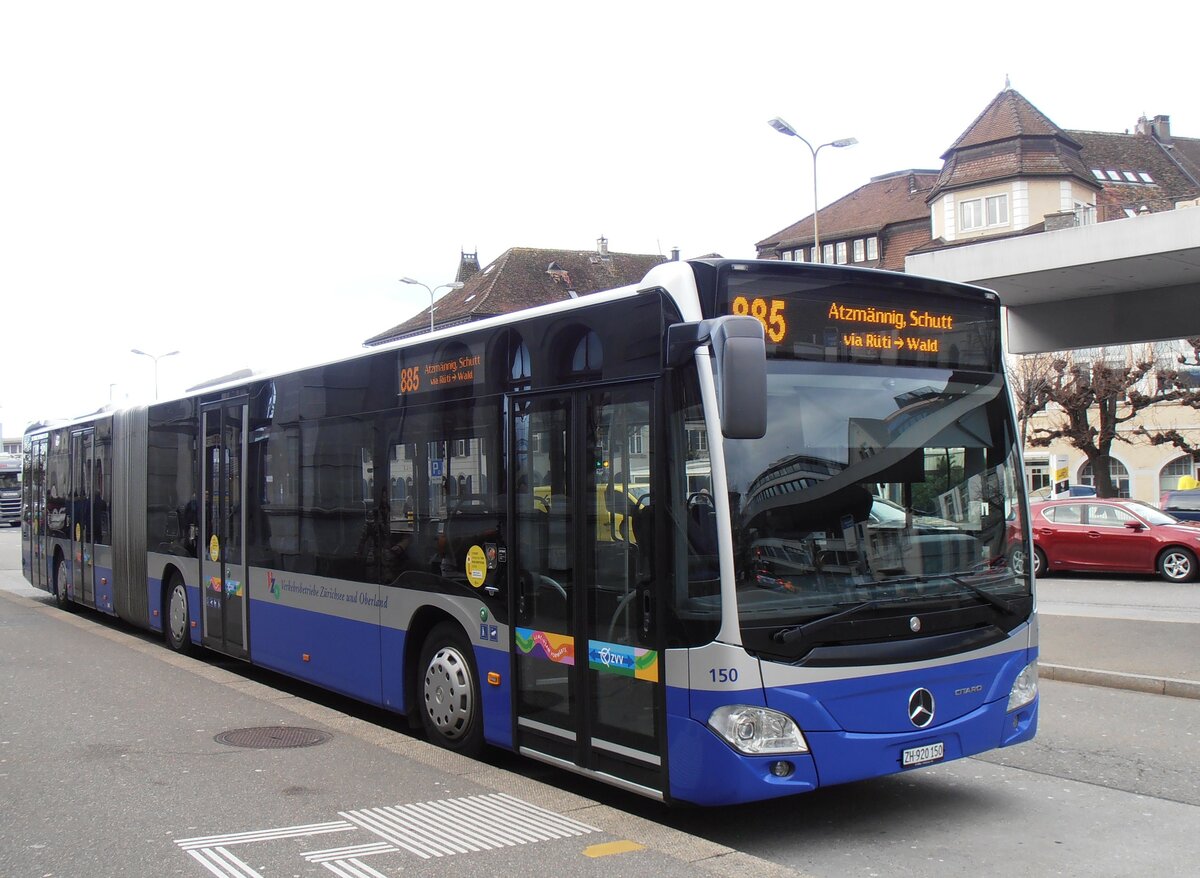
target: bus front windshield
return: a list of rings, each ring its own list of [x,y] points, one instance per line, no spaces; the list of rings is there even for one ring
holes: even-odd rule
[[[940,613],[938,632],[979,624],[980,611],[992,615],[989,624],[1010,630],[1027,616],[1032,603],[1029,575],[1011,561],[1021,542],[1019,462],[1002,375],[934,368],[890,368],[865,364],[772,360],[768,364],[769,429],[763,439],[724,442],[732,510],[739,615],[747,644],[770,637],[770,651],[798,657],[798,651],[779,645],[801,640],[845,643],[852,627],[811,625],[820,620],[862,615]],[[814,634],[822,626],[830,629],[828,638],[788,634]]]

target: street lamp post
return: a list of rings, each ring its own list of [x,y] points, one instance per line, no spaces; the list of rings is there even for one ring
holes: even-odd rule
[[[817,255],[823,261],[820,248],[818,217],[817,182],[817,155],[822,148],[829,146],[836,148],[842,148],[852,146],[858,143],[857,139],[853,137],[839,139],[818,145],[814,148],[810,142],[802,136],[789,124],[780,117],[775,117],[767,123],[777,131],[785,135],[797,138],[808,147],[812,155],[814,206],[813,216],[814,224],[814,248]]]
[[[410,277],[402,277],[399,282],[407,284],[422,286],[428,291],[430,298],[430,328],[431,334],[434,330],[434,303],[436,290],[445,288],[451,290],[457,290],[462,288],[465,284],[457,281],[439,285],[435,287],[431,287]]]
[[[153,360],[154,366],[155,396],[157,402],[159,389],[158,378],[158,361],[163,358],[179,354],[178,350],[159,355],[153,355],[137,349],[131,349],[131,352],[137,355],[145,356]],[[110,388],[110,397],[111,395],[111,386]]]

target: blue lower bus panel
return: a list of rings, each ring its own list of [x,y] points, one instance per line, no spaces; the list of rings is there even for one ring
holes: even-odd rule
[[[1031,739],[1037,728],[1038,698],[1010,713],[1008,705],[1013,683],[1024,668],[1037,657],[1036,648],[905,672],[865,675],[734,693],[695,690],[690,693],[681,688],[668,691],[668,730],[672,797],[702,805],[753,801],[810,791],[816,788],[871,778],[965,757]],[[759,756],[740,753],[706,725],[712,710],[735,701],[783,712],[797,722],[810,752]],[[925,724],[929,709],[933,718]]]

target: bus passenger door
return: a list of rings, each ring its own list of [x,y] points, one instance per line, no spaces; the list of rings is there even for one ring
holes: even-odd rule
[[[201,567],[203,596],[203,645],[238,658],[248,656],[245,546],[245,523],[243,515],[247,401],[243,398],[210,405],[202,409],[202,431],[205,438],[202,464],[203,506],[201,512],[204,523]]]
[[[89,429],[70,433],[71,489],[69,500],[69,537],[71,541],[72,575],[73,594],[76,601],[90,607],[95,607],[94,554],[91,514],[92,487],[91,482],[91,463],[93,454],[94,430]]]
[[[513,586],[516,740],[519,751],[547,761],[603,775],[620,786],[657,795],[665,789],[664,679],[658,605],[648,533],[640,547],[634,521],[640,510],[648,512],[653,459],[651,438],[652,385],[516,398],[512,408],[510,490],[515,500],[515,563],[510,565]]]
[[[49,549],[49,540],[46,516],[46,493],[47,489],[46,472],[48,440],[46,436],[41,436],[31,442],[31,457],[32,483],[29,487],[29,500],[31,507],[28,511],[30,534],[30,567],[33,577],[32,581],[35,586],[48,591],[52,590],[48,560],[52,555]]]

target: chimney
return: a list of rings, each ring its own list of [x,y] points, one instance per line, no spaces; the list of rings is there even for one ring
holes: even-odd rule
[[[606,237],[602,236],[597,239],[597,254],[603,257],[608,257],[608,241]]]
[[[1155,139],[1164,144],[1170,144],[1172,140],[1170,129],[1170,118],[1166,115],[1156,115],[1153,120],[1152,125],[1152,131]]]
[[[680,258],[680,251],[678,247],[673,247],[671,250],[670,261],[674,262],[678,262]]]
[[[460,250],[460,264],[455,279],[457,282],[464,283],[480,271],[480,267],[477,256],[477,252],[468,253],[464,251]]]
[[[1140,135],[1149,135],[1151,132],[1150,123],[1146,116],[1144,114],[1138,118],[1135,128],[1135,134]]]

